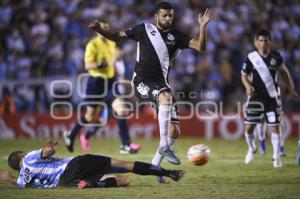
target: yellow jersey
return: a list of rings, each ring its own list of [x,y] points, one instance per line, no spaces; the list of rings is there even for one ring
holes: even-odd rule
[[[111,63],[114,58],[114,56],[116,52],[116,43],[110,40],[105,39],[105,40],[97,36],[97,37],[94,38],[90,40],[86,46],[84,60],[86,62],[92,62],[98,64],[96,65],[101,65],[102,61],[106,60],[108,64]],[[96,77],[103,76],[107,78],[111,78],[115,76],[115,67],[112,65],[107,65],[109,66],[103,68],[97,69],[89,69],[88,72],[91,76]]]

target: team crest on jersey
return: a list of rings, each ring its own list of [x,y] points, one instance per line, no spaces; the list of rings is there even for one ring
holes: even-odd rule
[[[168,40],[172,41],[175,40],[175,37],[170,33],[169,32],[167,36]]]
[[[276,63],[276,59],[272,58],[271,57],[270,64],[274,66],[275,64],[276,66],[277,61]]]
[[[175,37],[170,33],[168,33],[167,38],[168,40],[166,42],[167,45],[175,45]]]
[[[153,90],[152,95],[155,97],[157,97],[159,93],[159,90]]]
[[[149,89],[150,88],[146,85],[142,83],[140,83],[137,88],[137,91],[142,95],[148,95]]]

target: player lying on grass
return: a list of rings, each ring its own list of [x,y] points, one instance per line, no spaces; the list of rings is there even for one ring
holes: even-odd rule
[[[178,181],[183,177],[185,172],[182,170],[167,170],[154,165],[142,162],[123,161],[108,157],[97,155],[88,154],[74,157],[62,158],[53,157],[56,151],[57,142],[53,141],[49,141],[42,149],[37,150],[27,153],[20,151],[16,151],[10,154],[8,160],[9,167],[19,171],[19,177],[12,176],[8,171],[0,171],[0,181],[7,182],[20,188],[30,187],[47,188],[55,187],[59,185],[70,186],[78,186],[79,188],[98,187],[108,187],[127,186],[129,183],[127,176],[115,175],[112,173],[123,173],[130,172],[141,175],[150,175],[170,177],[173,181]]]

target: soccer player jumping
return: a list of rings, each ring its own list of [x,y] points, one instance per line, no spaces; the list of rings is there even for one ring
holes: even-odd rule
[[[160,143],[152,163],[159,166],[164,156],[170,163],[180,165],[180,160],[174,153],[172,149],[173,144],[180,134],[179,129],[178,109],[175,105],[175,100],[171,93],[171,89],[168,80],[168,75],[171,62],[180,52],[183,48],[191,48],[202,53],[206,48],[206,26],[213,17],[213,13],[211,9],[206,9],[203,15],[199,14],[198,19],[200,33],[197,38],[192,38],[184,34],[173,28],[174,10],[172,4],[165,2],[161,2],[157,4],[154,17],[156,24],[145,23],[139,24],[125,31],[113,32],[105,26],[103,22],[96,20],[88,24],[90,28],[111,40],[117,41],[124,39],[134,39],[137,43],[137,59],[135,71],[133,78],[133,83],[136,94],[141,100],[152,102],[156,105],[157,109],[160,134]]]

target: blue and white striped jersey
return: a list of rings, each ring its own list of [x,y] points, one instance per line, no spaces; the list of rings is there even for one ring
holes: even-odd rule
[[[19,188],[23,188],[26,186],[31,186],[41,188],[49,188],[58,186],[60,176],[62,175],[67,165],[73,157],[58,159],[60,158],[50,157],[42,160],[42,149],[39,150],[33,151],[29,153],[23,158],[22,163],[22,167],[19,176],[17,180],[17,185]]]

